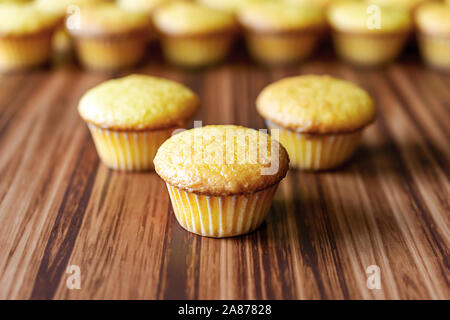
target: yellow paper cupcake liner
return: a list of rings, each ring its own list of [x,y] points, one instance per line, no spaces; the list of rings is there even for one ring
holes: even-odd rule
[[[287,64],[306,59],[311,56],[317,45],[320,38],[319,34],[312,32],[307,33],[307,32],[283,34],[269,34],[248,32],[246,35],[246,45],[252,57],[259,62],[266,64]]]
[[[208,66],[224,60],[227,56],[231,48],[233,41],[233,36],[229,35],[219,35],[215,36],[181,37],[182,36],[174,37],[167,36],[162,38],[162,47],[164,56],[170,63],[184,67],[193,68]]]
[[[172,127],[168,129],[147,131],[117,131],[100,128],[91,124],[87,124],[93,138],[96,148],[100,158],[105,165],[113,169],[131,171],[153,170],[153,160],[160,145],[171,136],[172,132],[177,128]]]
[[[216,196],[211,196],[201,195],[185,191],[166,183],[176,218],[181,226],[188,231],[204,236],[221,238],[235,236],[248,233],[259,227],[263,222],[271,205],[278,184],[250,195]]]
[[[42,32],[35,35],[17,36],[8,36],[0,37],[0,71],[10,71],[24,69],[41,65],[47,62],[51,55],[51,41],[53,32],[49,31]]]
[[[450,36],[440,36],[420,34],[418,37],[419,42],[419,46],[422,56],[426,63],[433,67],[440,69],[450,70]]]
[[[315,171],[331,169],[339,166],[346,162],[354,153],[360,142],[362,134],[362,130],[350,133],[338,134],[313,134],[301,133],[286,129],[281,128],[267,121],[268,128],[278,130],[278,140],[287,150],[290,160],[290,166],[298,169]]]
[[[354,64],[371,67],[385,64],[394,60],[399,56],[408,38],[408,33],[401,33],[393,35],[374,35],[354,34],[342,32],[333,32],[333,41],[337,53],[342,59]]]
[[[86,68],[96,70],[114,70],[133,66],[139,62],[144,56],[148,39],[147,34],[143,33],[138,35],[127,35],[112,37],[90,37],[76,36],[75,40],[75,44],[79,60]]]

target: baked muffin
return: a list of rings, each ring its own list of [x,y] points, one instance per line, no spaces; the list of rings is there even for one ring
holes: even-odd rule
[[[258,112],[265,120],[272,133],[288,151],[292,167],[308,170],[323,170],[335,168],[348,160],[354,152],[360,141],[363,129],[375,119],[375,108],[373,100],[363,89],[349,82],[328,76],[310,75],[304,75],[280,80],[266,87],[259,95],[256,103]]]
[[[54,32],[61,22],[61,18],[55,15],[40,11],[30,4],[6,3],[0,4],[0,71],[13,71],[37,66],[47,62],[51,54],[51,39]]]
[[[450,71],[450,7],[442,3],[429,3],[419,7],[416,12],[415,19],[418,30],[418,37],[419,47],[423,58],[426,62],[428,64],[439,69]]]
[[[166,183],[177,220],[183,228],[191,232],[204,236],[221,238],[242,235],[258,228],[264,221],[279,183],[287,173],[289,160],[285,149],[267,134],[256,130],[232,125],[224,126],[208,126],[185,131],[173,136],[161,145],[154,160],[156,172]]]
[[[163,53],[168,61],[176,65],[190,68],[194,68],[208,66],[219,62],[225,59],[229,52],[233,42],[237,28],[236,22],[232,14],[203,6],[195,3],[178,1],[170,3],[159,8],[154,15],[154,24],[161,35]]]
[[[142,75],[132,75],[123,78],[107,81],[89,90],[81,99],[78,108],[80,115],[88,125],[98,153],[104,164],[111,168],[130,171],[149,170],[153,168],[153,159],[159,146],[177,129],[185,126],[199,105],[199,99],[192,91],[180,84],[164,79]]]
[[[79,19],[74,19],[73,25],[68,24],[69,32],[74,38],[78,57],[81,63],[88,69],[101,70],[113,70],[130,67],[136,64],[143,58],[148,40],[148,35],[150,24],[150,20],[147,14],[132,12],[122,9],[112,3],[100,3],[102,4],[80,6],[80,10]]]
[[[376,24],[377,13],[367,11],[372,4],[364,2],[350,1],[344,1],[331,4],[328,11],[328,21],[331,26],[335,48],[339,56],[345,60],[356,65],[372,67],[385,64],[395,59],[401,52],[407,40],[412,28],[411,18],[408,10],[400,7],[388,6],[378,6],[380,9],[380,25]]]
[[[325,28],[325,19],[321,8],[317,6],[294,4],[289,4],[281,2],[269,2],[260,4],[246,6],[238,12],[238,20],[245,30],[247,47],[250,53],[257,61],[268,64],[283,64],[292,63],[309,57],[314,51]]]

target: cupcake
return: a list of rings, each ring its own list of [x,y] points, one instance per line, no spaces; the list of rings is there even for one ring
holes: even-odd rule
[[[153,168],[153,159],[159,146],[170,136],[174,130],[184,127],[199,105],[199,99],[191,90],[175,82],[164,79],[141,75],[132,75],[123,78],[107,81],[89,90],[81,99],[78,108],[80,115],[87,124],[93,138],[99,156],[103,163],[110,168],[131,171],[149,170]]]
[[[61,19],[55,15],[40,11],[30,4],[23,4],[5,3],[0,5],[0,71],[13,71],[37,66],[48,62],[51,54],[51,38],[57,26],[61,23]]]
[[[356,65],[372,67],[385,64],[395,59],[401,52],[408,38],[412,26],[409,12],[405,9],[400,7],[386,6],[379,6],[379,21],[377,21],[377,16],[376,11],[371,13],[370,8],[371,4],[363,2],[349,1],[333,3],[329,8],[328,13],[328,19],[332,29],[333,37],[335,48],[339,56],[345,60]]]
[[[294,4],[289,4],[281,2],[270,2],[266,3],[247,6],[238,12],[238,20],[245,30],[247,46],[251,54],[257,61],[268,64],[283,64],[295,62],[309,57],[317,46],[319,39],[325,28],[325,20],[321,8],[317,6]]]
[[[256,101],[257,109],[273,133],[277,134],[280,142],[287,150],[293,167],[306,170],[323,170],[335,168],[348,160],[354,152],[360,141],[363,129],[375,120],[375,108],[373,100],[363,89],[349,82],[328,76],[306,75],[282,79],[268,86],[261,92]]]
[[[34,5],[40,10],[54,14],[59,16],[63,18],[77,13],[75,8],[82,5],[98,3],[105,2],[109,0],[35,0]],[[53,38],[52,43],[53,49],[57,52],[69,52],[72,48],[72,43],[69,35],[64,25],[61,25],[56,31]]]
[[[173,136],[161,145],[154,160],[156,172],[166,183],[176,218],[181,226],[191,232],[204,236],[221,238],[242,235],[258,228],[264,221],[279,183],[287,173],[289,161],[286,151],[280,144],[265,133],[252,129],[231,125],[224,126],[208,126],[185,131]]]
[[[163,3],[171,0],[117,0],[118,5],[122,8],[130,11],[139,12],[145,12],[151,14],[153,10]]]
[[[100,70],[113,70],[130,67],[136,64],[143,58],[148,40],[148,32],[150,24],[150,18],[144,13],[139,13],[127,11],[112,3],[101,3],[103,4],[80,6],[79,19],[75,19],[67,25],[70,33],[74,38],[77,52],[80,62],[89,69]]]
[[[432,3],[428,4],[425,4],[417,9],[415,18],[418,31],[418,36],[419,46],[423,59],[431,66],[444,70],[444,69],[450,71],[450,6],[438,3]]]
[[[232,14],[209,8],[195,3],[187,2],[173,2],[159,8],[154,15],[154,24],[161,35],[163,52],[167,60],[172,63],[181,66],[191,68],[202,67],[217,63],[225,59],[229,52],[235,36],[236,30],[236,23]]]

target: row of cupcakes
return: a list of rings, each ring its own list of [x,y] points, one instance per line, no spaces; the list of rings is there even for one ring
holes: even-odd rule
[[[29,4],[0,4],[0,70],[11,70],[27,68],[43,63],[48,60],[52,51],[51,42],[56,31],[56,44],[73,42],[81,63],[89,69],[112,70],[132,66],[142,60],[148,43],[152,38],[160,37],[164,55],[171,63],[186,67],[202,67],[222,61],[228,54],[239,30],[243,30],[249,51],[256,60],[269,64],[290,63],[310,57],[325,33],[331,28],[336,50],[339,56],[352,63],[364,66],[378,66],[393,60],[400,54],[414,27],[409,9],[396,5],[385,5],[386,0],[359,1],[355,0],[337,1],[325,6],[312,5],[313,0],[303,0],[294,4],[292,0],[262,0],[239,7],[234,11],[215,9],[202,4],[186,1],[149,1],[153,4],[146,12],[131,4],[137,0],[121,0],[117,3],[105,0],[37,0]],[[442,3],[431,2],[419,6],[414,14],[421,51],[427,63],[441,69],[450,69],[450,7]],[[60,26],[64,13],[68,13],[64,29]],[[372,12],[367,10],[374,3],[382,3]],[[220,2],[202,0],[210,5]],[[71,37],[67,38],[67,31]]]
[[[270,133],[232,125],[205,126],[188,130],[179,130],[187,127],[201,104],[198,96],[185,86],[169,80],[143,75],[133,75],[122,78],[109,80],[87,91],[79,102],[78,111],[83,120],[87,123],[100,158],[105,165],[113,169],[128,171],[155,171],[166,183],[177,219],[185,229],[204,236],[219,237],[235,236],[249,232],[258,227],[264,220],[279,182],[285,177],[289,166],[302,170],[317,171],[337,168],[351,158],[360,142],[364,129],[375,120],[376,112],[374,101],[366,91],[350,82],[324,75],[305,75],[282,79],[264,88],[257,99],[256,106],[258,112],[266,121]]]

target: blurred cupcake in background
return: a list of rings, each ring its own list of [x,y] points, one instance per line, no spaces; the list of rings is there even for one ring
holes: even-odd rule
[[[366,2],[350,1],[335,2],[330,6],[327,13],[329,23],[332,29],[334,45],[337,53],[341,58],[349,62],[357,65],[370,67],[382,65],[396,59],[403,49],[412,29],[411,17],[407,9],[399,7],[374,5]]]
[[[250,53],[257,61],[267,64],[283,64],[292,63],[307,58],[312,54],[318,43],[320,38],[324,31],[326,22],[324,16],[323,11],[320,7],[308,5],[290,4],[282,2],[269,2],[260,4],[246,6],[238,12],[238,17],[240,24],[244,27],[247,46]]]
[[[77,54],[82,65],[89,69],[98,70],[114,70],[134,66],[143,58],[148,40],[148,36],[150,20],[147,14],[127,11],[112,3],[103,3],[101,4],[89,5],[81,6],[78,19],[68,20],[67,25],[69,32],[74,38]]]
[[[195,3],[183,1],[171,2],[157,9],[154,15],[154,24],[161,36],[163,54],[170,63],[184,67],[193,68],[208,66],[223,61],[226,57],[230,50],[237,31],[237,24],[232,14],[227,12],[217,10]]]
[[[51,55],[51,39],[56,29],[62,22],[60,16],[41,11],[29,4],[0,3],[0,71],[13,71],[21,69],[25,69],[43,64],[47,62]]]
[[[422,56],[426,63],[433,67],[450,71],[450,6],[443,3],[429,3],[421,6],[416,10],[415,20],[418,31],[418,38],[419,46]]]
[[[64,17],[77,13],[77,8],[82,5],[105,2],[111,0],[35,0],[33,4],[40,10]],[[70,51],[72,48],[72,43],[69,35],[63,23],[60,28],[57,29],[54,35],[53,42],[53,49],[57,52],[62,52],[64,53]],[[76,7],[70,7],[75,5]]]
[[[145,13],[149,15],[151,20],[151,17],[157,7],[171,0],[117,0],[117,4],[122,8],[129,11],[134,12]],[[149,40],[156,40],[156,33],[152,24],[149,30]]]

